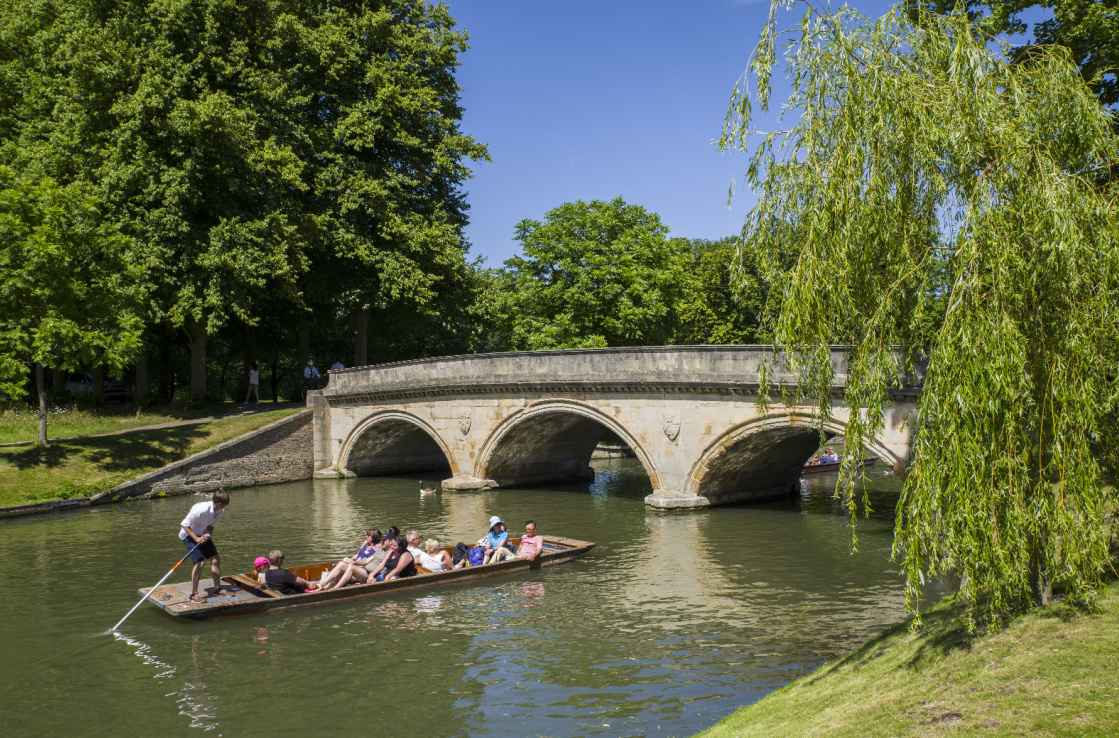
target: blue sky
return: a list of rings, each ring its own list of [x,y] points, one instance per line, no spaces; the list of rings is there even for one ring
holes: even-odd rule
[[[732,0],[561,0],[447,0],[450,11],[471,38],[458,73],[464,109],[463,130],[488,145],[493,162],[475,164],[475,178],[465,183],[471,222],[467,230],[472,256],[485,255],[488,266],[497,266],[520,250],[513,238],[514,224],[525,218],[541,219],[546,211],[573,200],[609,199],[618,196],[659,214],[674,236],[714,239],[737,233],[754,198],[740,188],[728,210],[727,196],[732,177],[743,174],[744,162],[716,149],[729,97],[746,64],[769,10],[769,2],[736,2]],[[880,15],[890,3],[864,0],[853,4],[868,14]]]
[[[730,94],[744,70],[770,8],[767,0],[445,0],[452,14],[471,38],[458,73],[464,109],[463,130],[489,146],[492,163],[476,163],[474,179],[465,182],[471,222],[466,231],[473,256],[486,256],[487,266],[497,266],[520,250],[513,238],[515,224],[525,218],[542,219],[546,211],[573,200],[609,199],[618,196],[659,214],[674,236],[712,239],[737,234],[754,198],[740,183],[729,209],[726,201],[732,179],[743,175],[745,160],[716,149]],[[892,4],[884,0],[854,0],[848,3],[870,17],[882,16]],[[785,11],[786,27],[798,20],[802,11]],[[1030,10],[1024,15],[1030,22],[1049,14]],[[784,97],[775,91],[778,106]]]

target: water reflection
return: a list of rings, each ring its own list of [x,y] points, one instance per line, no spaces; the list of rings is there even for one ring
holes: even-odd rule
[[[40,520],[0,521],[0,564],[34,576],[14,577],[0,605],[0,650],[12,655],[0,676],[0,687],[12,702],[28,708],[0,717],[4,735],[54,733],[74,724],[115,725],[123,735],[201,729],[240,736],[289,732],[357,732],[388,722],[425,736],[630,735],[689,735],[863,640],[902,616],[902,583],[889,557],[896,478],[871,479],[872,515],[860,523],[860,552],[852,554],[849,528],[824,474],[804,483],[800,501],[669,513],[645,510],[641,500],[650,491],[644,472],[635,460],[601,460],[593,484],[420,496],[411,477],[326,480],[238,491],[217,532],[229,570],[270,548],[282,547],[293,564],[349,556],[367,526],[397,524],[448,544],[478,539],[495,513],[517,526],[532,517],[544,532],[597,541],[593,553],[566,565],[317,608],[209,623],[174,620],[150,606],[139,609],[110,649],[87,646],[134,602],[136,587],[165,573],[164,553],[177,555],[175,530],[190,501],[182,498],[133,503]],[[105,576],[105,561],[121,562],[127,586]],[[260,715],[289,715],[280,725]],[[303,717],[306,694],[315,698]]]

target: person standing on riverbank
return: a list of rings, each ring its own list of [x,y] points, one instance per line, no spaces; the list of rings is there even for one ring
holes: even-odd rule
[[[256,403],[260,404],[259,391],[259,370],[256,362],[251,362],[248,374],[248,389],[246,399],[243,404],[248,406],[250,397],[255,393],[256,395]]]
[[[179,537],[190,552],[190,556],[193,563],[190,600],[199,602],[198,589],[203,562],[209,559],[214,586],[211,594],[216,596],[224,593],[220,578],[220,558],[212,539],[212,535],[214,527],[222,515],[230,500],[229,494],[220,488],[213,495],[211,501],[198,503],[192,507],[180,525]]]

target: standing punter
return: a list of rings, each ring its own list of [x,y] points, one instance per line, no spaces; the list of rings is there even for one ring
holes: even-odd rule
[[[210,502],[202,502],[194,505],[181,523],[180,538],[184,543],[188,550],[195,549],[190,553],[193,564],[190,600],[197,602],[203,601],[198,597],[198,588],[203,562],[209,558],[214,587],[211,593],[215,597],[225,593],[220,578],[220,558],[212,539],[213,528],[221,517],[230,500],[229,494],[220,488],[214,493]]]

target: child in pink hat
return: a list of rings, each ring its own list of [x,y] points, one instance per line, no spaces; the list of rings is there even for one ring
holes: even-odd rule
[[[269,568],[269,561],[267,557],[259,556],[254,560],[254,565],[257,575],[258,582],[265,583],[265,574]]]

